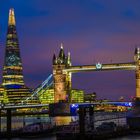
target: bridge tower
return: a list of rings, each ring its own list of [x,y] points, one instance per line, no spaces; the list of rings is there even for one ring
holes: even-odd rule
[[[55,103],[58,102],[62,101],[67,102],[68,102],[70,97],[71,81],[71,73],[68,73],[64,71],[64,69],[69,67],[70,65],[71,67],[71,62],[70,53],[68,53],[68,56],[65,56],[64,49],[63,50],[63,46],[61,43],[61,48],[58,56],[57,58],[55,54],[54,53],[53,60],[53,69],[54,85],[54,101]]]
[[[140,48],[136,48],[135,51],[134,59],[136,64],[136,97],[139,98],[140,98]]]

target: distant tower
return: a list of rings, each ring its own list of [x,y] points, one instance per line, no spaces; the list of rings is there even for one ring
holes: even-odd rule
[[[54,101],[56,102],[65,101],[69,101],[69,93],[68,93],[71,87],[71,73],[67,73],[63,71],[66,68],[70,66],[71,66],[71,62],[70,53],[68,53],[68,56],[65,56],[64,50],[63,48],[63,44],[61,44],[60,52],[59,53],[58,57],[54,56],[56,55],[54,53],[53,60],[53,69],[54,85]]]
[[[24,80],[23,81],[22,63],[21,59],[20,54],[19,44],[16,29],[16,24],[15,20],[14,9],[10,9],[9,12],[8,28],[7,35],[6,43],[5,58],[3,69],[3,79],[2,84],[6,90],[9,102],[10,103],[17,103],[19,102],[28,96],[30,96],[30,94],[29,89],[25,87]]]
[[[135,51],[134,59],[136,64],[136,97],[139,98],[140,98],[140,48],[136,48]]]

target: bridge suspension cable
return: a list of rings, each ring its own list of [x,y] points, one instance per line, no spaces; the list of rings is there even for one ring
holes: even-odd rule
[[[52,80],[53,75],[51,74],[44,80],[46,81],[43,81],[38,87],[37,85],[37,89],[36,87],[35,90],[34,89],[33,94],[29,97],[28,97],[23,101],[21,102],[27,102],[29,99],[33,99],[35,96],[37,98],[43,94],[44,94],[44,92],[50,88],[53,84],[53,78]]]

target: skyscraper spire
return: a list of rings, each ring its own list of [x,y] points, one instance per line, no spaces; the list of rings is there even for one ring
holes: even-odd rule
[[[14,9],[10,9],[9,12],[9,21],[7,35],[6,46],[5,55],[5,59],[3,71],[3,85],[11,85],[11,84],[13,85],[17,84],[15,85],[24,85],[22,69],[22,64],[20,54],[20,50],[19,45],[18,38],[16,30],[15,21],[14,13]]]
[[[8,25],[15,25],[16,24],[15,21],[14,9],[12,7],[9,11],[9,16]]]
[[[6,42],[5,55],[5,59],[3,69],[3,77],[2,84],[5,89],[6,90],[9,102],[10,103],[18,103],[22,100],[27,98],[27,97],[31,96],[31,94],[29,90],[25,85],[24,83],[22,67],[22,63],[20,55],[20,50],[19,45],[18,38],[16,30],[15,21],[14,13],[14,9],[10,9],[9,12],[9,19],[8,24],[7,37]]]

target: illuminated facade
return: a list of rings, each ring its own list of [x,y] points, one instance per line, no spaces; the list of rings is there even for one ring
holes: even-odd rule
[[[25,99],[26,97],[31,96],[31,93],[29,89],[25,86],[23,78],[22,65],[22,61],[21,61],[19,45],[16,29],[16,25],[14,13],[14,9],[10,9],[9,12],[8,28],[7,35],[6,43],[5,58],[3,69],[3,76],[2,85],[5,89],[6,90],[9,103],[15,104],[20,102],[20,101]]]
[[[70,93],[70,99],[71,97],[70,102],[73,103],[83,103],[84,101],[84,91],[82,90],[72,89]]]
[[[15,22],[14,11],[13,9],[10,9],[9,14],[8,28],[7,35],[6,45],[5,58],[4,66],[3,71],[3,81],[2,85],[4,86],[11,85],[24,85],[22,69],[22,64],[20,55],[19,44],[17,35]]]
[[[54,53],[53,60],[53,69],[54,85],[54,102],[59,102],[61,101],[68,102],[70,94],[71,86],[71,73],[69,72],[63,72],[63,69],[67,68],[71,66],[71,62],[70,53],[68,53],[68,56],[65,56],[64,49],[63,50],[63,46],[61,43],[61,48],[59,54],[59,55],[57,58]]]
[[[96,102],[96,93],[95,92],[88,94],[84,94],[84,102],[91,103]]]
[[[3,86],[0,86],[0,103],[4,103],[4,104],[8,103],[8,99],[6,91]]]
[[[136,48],[135,51],[134,59],[137,67],[136,68],[136,97],[140,98],[140,49],[138,48]]]
[[[41,104],[45,104],[54,103],[54,89],[47,89],[46,91],[42,90],[40,94],[39,92],[40,96],[39,94],[39,100]]]

